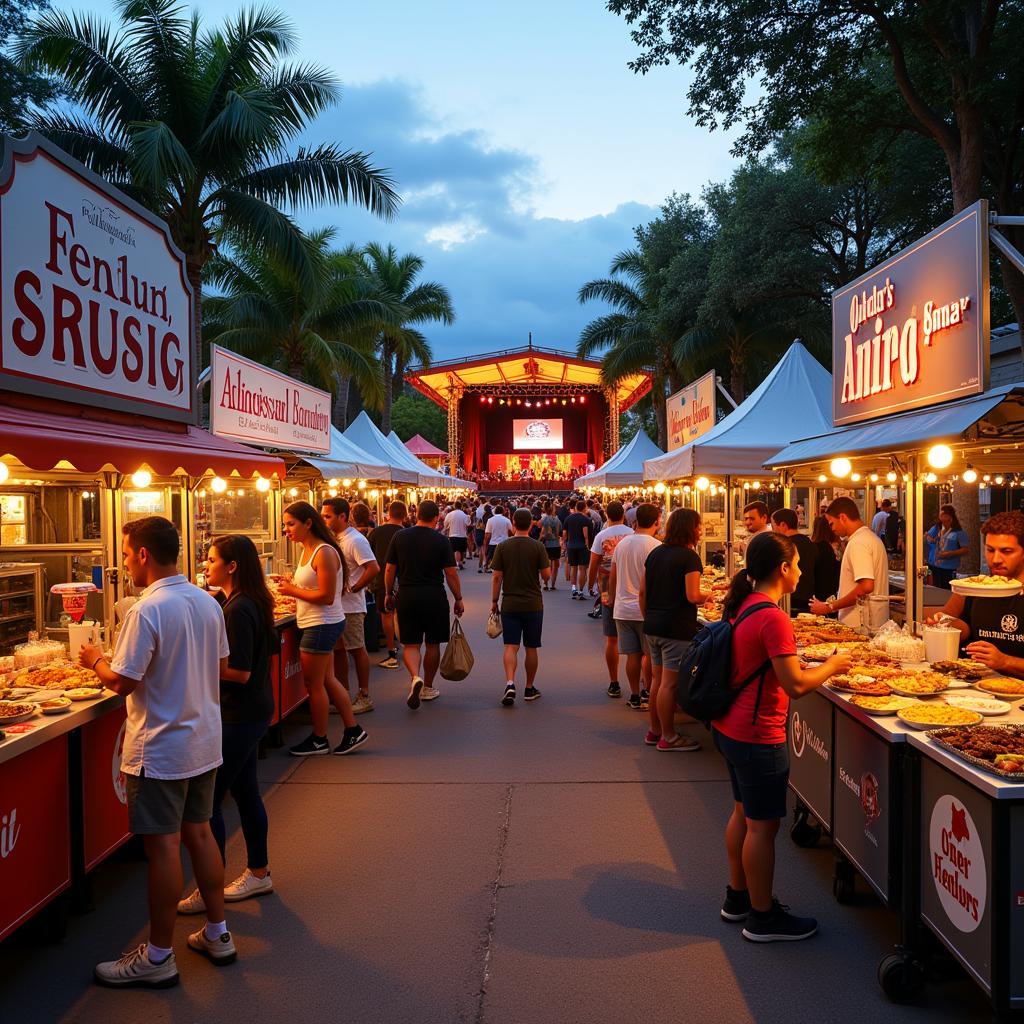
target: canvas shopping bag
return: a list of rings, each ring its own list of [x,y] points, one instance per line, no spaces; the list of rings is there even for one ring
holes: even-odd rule
[[[469,675],[474,665],[474,658],[467,639],[458,618],[454,618],[450,638],[441,660],[439,671],[442,678],[452,681],[461,681]]]

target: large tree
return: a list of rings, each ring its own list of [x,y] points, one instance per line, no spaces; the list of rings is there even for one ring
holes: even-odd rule
[[[918,4],[885,0],[727,0],[713,4],[698,0],[608,0],[607,8],[626,17],[642,53],[630,66],[639,73],[675,61],[692,66],[694,77],[688,93],[690,114],[709,128],[742,126],[737,150],[758,153],[794,125],[814,118],[823,124],[829,140],[846,139],[869,145],[881,134],[912,133],[927,139],[943,153],[955,212],[983,197],[992,198],[1000,214],[1024,213],[1024,64],[1018,51],[1024,30],[1024,5],[1013,0],[927,0]],[[1024,276],[1005,258],[1002,263],[1004,285],[1019,321],[1024,323]],[[1010,237],[1020,245],[1024,231],[1010,228]]]
[[[5,40],[0,49],[0,132],[13,133],[22,131],[36,110],[60,96],[60,91],[53,77],[36,69],[25,69],[12,56],[10,42],[34,14],[49,7],[47,0],[0,0],[0,39]]]
[[[338,83],[329,72],[311,64],[286,63],[297,42],[284,15],[267,7],[243,12],[217,29],[204,29],[197,12],[189,16],[176,0],[117,0],[120,23],[115,28],[91,16],[46,10],[26,27],[14,50],[24,66],[53,73],[77,106],[74,110],[55,109],[31,121],[33,126],[107,180],[118,185],[168,221],[174,239],[187,258],[187,275],[194,289],[198,366],[203,268],[215,253],[218,232],[229,231],[246,246],[277,252],[309,288],[315,284],[300,230],[281,207],[354,202],[384,216],[392,216],[399,202],[391,179],[364,154],[332,142],[289,149],[315,118],[339,99]]]

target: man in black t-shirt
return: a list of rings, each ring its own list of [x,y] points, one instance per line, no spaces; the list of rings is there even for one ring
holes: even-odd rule
[[[391,543],[394,536],[403,530],[408,513],[406,505],[400,501],[390,503],[387,521],[371,531],[367,539],[379,566],[386,566]],[[394,611],[385,609],[385,574],[382,572],[377,574],[371,582],[370,587],[380,613],[387,651],[387,657],[378,663],[381,668],[398,669],[397,649]]]
[[[968,598],[952,593],[943,610],[960,629],[968,656],[1003,674],[1024,679],[1024,596]],[[1024,583],[1024,512],[1014,511],[993,515],[981,528],[987,564],[992,575]]]
[[[389,548],[385,576],[386,609],[393,610],[397,607],[394,594],[396,579],[398,583],[397,615],[399,636],[403,645],[403,661],[410,676],[410,687],[407,704],[410,709],[418,710],[421,700],[435,700],[441,694],[432,685],[440,660],[440,645],[449,639],[449,607],[444,587],[446,582],[454,598],[454,614],[460,618],[464,611],[460,582],[453,551],[447,538],[436,529],[440,509],[434,501],[424,500],[418,507],[416,525],[394,535]],[[425,645],[425,653],[422,657],[423,676],[421,678],[421,645]]]
[[[586,512],[586,501],[580,498],[576,503],[575,511],[567,516],[563,523],[563,537],[565,541],[567,562],[569,567],[569,579],[572,585],[572,599],[585,599],[584,589],[589,558],[591,541],[594,534],[593,522]]]
[[[789,538],[797,549],[801,577],[790,599],[790,612],[792,616],[809,611],[809,602],[814,597],[815,567],[817,551],[809,537],[799,532],[797,514],[793,509],[783,508],[772,513],[773,531]]]

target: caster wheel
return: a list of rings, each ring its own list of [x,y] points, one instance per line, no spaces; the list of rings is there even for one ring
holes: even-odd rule
[[[854,878],[850,875],[843,873],[835,876],[833,880],[833,895],[837,902],[841,904],[846,904],[851,902],[855,894],[855,885]]]
[[[920,962],[909,954],[893,953],[882,958],[877,969],[878,981],[888,999],[897,1003],[904,1003],[913,1001],[920,995],[925,983],[924,969]]]
[[[811,825],[805,817],[797,820],[791,827],[790,834],[792,841],[798,846],[804,848],[814,847],[822,837],[822,829],[820,825]]]

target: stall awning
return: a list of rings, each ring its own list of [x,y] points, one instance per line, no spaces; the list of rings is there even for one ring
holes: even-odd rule
[[[237,472],[243,479],[258,474],[268,478],[276,474],[283,479],[286,470],[282,460],[217,436],[195,426],[168,423],[154,426],[96,419],[4,405],[0,408],[0,455],[13,457],[29,468],[40,472],[52,470],[60,463],[67,463],[80,472],[92,474],[105,470],[130,474],[145,466],[156,475],[170,476],[182,473],[197,477],[209,472],[225,477]]]
[[[938,407],[880,419],[876,421],[858,424],[792,442],[767,460],[765,464],[772,468],[810,464],[842,456],[911,451],[937,443],[962,440],[962,435],[983,420],[1013,392],[1024,390],[1024,385],[1007,385],[970,398],[957,401]]]
[[[328,456],[312,455],[304,456],[302,460],[315,468],[325,479],[336,478],[364,478],[370,480],[398,482],[408,482],[408,474],[396,476],[390,464],[372,456],[346,437],[336,427],[331,426],[331,452]]]
[[[654,459],[664,454],[641,428],[634,437],[614,454],[601,466],[591,473],[577,478],[576,487],[598,487],[606,486],[619,487],[642,484],[644,476],[644,460]]]

